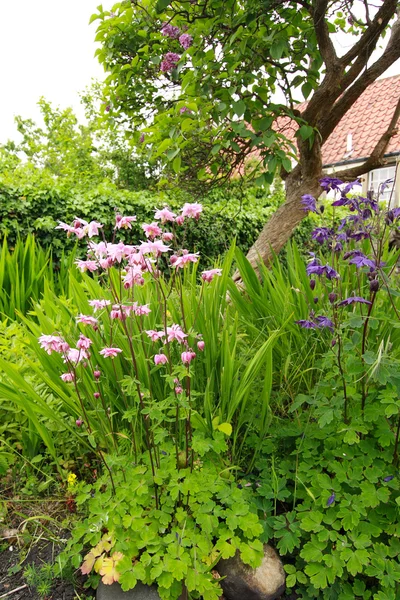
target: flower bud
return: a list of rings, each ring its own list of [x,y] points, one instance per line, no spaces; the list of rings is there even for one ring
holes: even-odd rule
[[[81,418],[80,418],[76,420],[76,425],[79,429],[82,426],[83,422]]]
[[[336,339],[332,339],[331,344],[332,349],[335,345],[336,345],[337,341]]]
[[[205,346],[205,342],[201,340],[197,344],[197,346],[200,351],[204,351]]]
[[[320,205],[319,209],[321,214],[323,214],[325,209],[324,205]]]
[[[318,297],[314,297],[313,302],[314,300],[314,304],[317,304],[319,299]]]
[[[369,287],[370,291],[371,292],[376,293],[379,289],[379,282],[377,279],[373,279],[370,283]]]
[[[337,297],[337,294],[333,292],[331,292],[328,297],[330,303],[332,304],[336,301]]]
[[[175,264],[178,259],[179,258],[175,255],[172,255],[170,258],[170,262],[173,266]]]
[[[314,290],[316,286],[316,281],[313,279],[311,279],[309,283],[311,291],[312,290]]]
[[[97,370],[96,369],[93,373],[95,379],[98,380],[101,376],[101,371]]]
[[[100,398],[100,394],[99,392],[95,392],[93,395],[95,399],[96,399]]]

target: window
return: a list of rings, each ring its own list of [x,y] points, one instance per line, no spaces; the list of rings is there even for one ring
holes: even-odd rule
[[[379,199],[388,202],[391,198],[391,204],[395,204],[394,192],[392,193],[394,182],[396,167],[394,166],[390,166],[373,170],[369,175],[369,189],[374,191],[377,196],[379,193]],[[381,185],[388,182],[385,187]]]

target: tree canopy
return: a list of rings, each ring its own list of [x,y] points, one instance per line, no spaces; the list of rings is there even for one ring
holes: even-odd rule
[[[244,3],[237,0],[133,0],[115,4],[109,11],[100,6],[91,20],[99,20],[96,40],[102,43],[96,54],[108,73],[104,90],[104,113],[115,122],[125,123],[137,143],[152,160],[162,158],[183,182],[226,180],[234,173],[246,172],[262,184],[270,184],[278,171],[286,181],[287,200],[254,253],[267,260],[269,245],[278,250],[304,215],[300,201],[302,193],[320,194],[319,179],[322,174],[321,148],[341,119],[364,90],[400,56],[400,25],[396,16],[397,0],[382,0],[373,5],[368,2],[313,0],[248,0]],[[347,176],[354,177],[380,164],[389,139],[394,132],[400,109],[400,102],[389,129],[362,170],[352,169]],[[281,117],[293,119],[298,124],[296,144],[289,143],[276,125]],[[381,55],[375,59],[371,55],[383,44]],[[341,55],[338,51],[338,35],[345,50]],[[298,103],[307,100],[298,110]]]

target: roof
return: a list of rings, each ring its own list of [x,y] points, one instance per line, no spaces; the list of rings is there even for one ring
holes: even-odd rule
[[[342,119],[323,146],[322,151],[323,165],[329,165],[339,163],[347,160],[362,159],[369,156],[379,140],[390,124],[395,108],[400,97],[400,75],[377,80],[368,87]],[[392,137],[384,154],[400,153],[400,131]],[[347,140],[348,134],[352,134],[352,153],[347,152]]]
[[[400,75],[374,81],[369,87],[368,87],[344,116],[322,147],[322,159],[324,167],[368,158],[372,151],[383,134],[387,130],[395,110],[400,94]],[[277,118],[278,130],[293,142],[298,125],[286,118]],[[400,153],[400,131],[392,137],[384,154]],[[350,133],[352,137],[351,142],[352,151],[348,152],[348,137]],[[297,107],[300,111],[304,110],[307,103],[302,103]]]

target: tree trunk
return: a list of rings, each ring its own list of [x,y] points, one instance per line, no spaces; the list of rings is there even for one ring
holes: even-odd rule
[[[285,181],[286,199],[284,203],[276,210],[263,228],[256,241],[248,252],[247,257],[253,267],[257,270],[258,265],[263,263],[268,265],[275,254],[279,253],[289,239],[295,228],[307,214],[304,210],[301,201],[301,197],[306,194],[311,194],[317,199],[321,192],[319,181],[321,174],[320,170],[312,177],[302,178],[299,164],[289,175]],[[237,272],[233,278],[239,282],[240,276]]]

